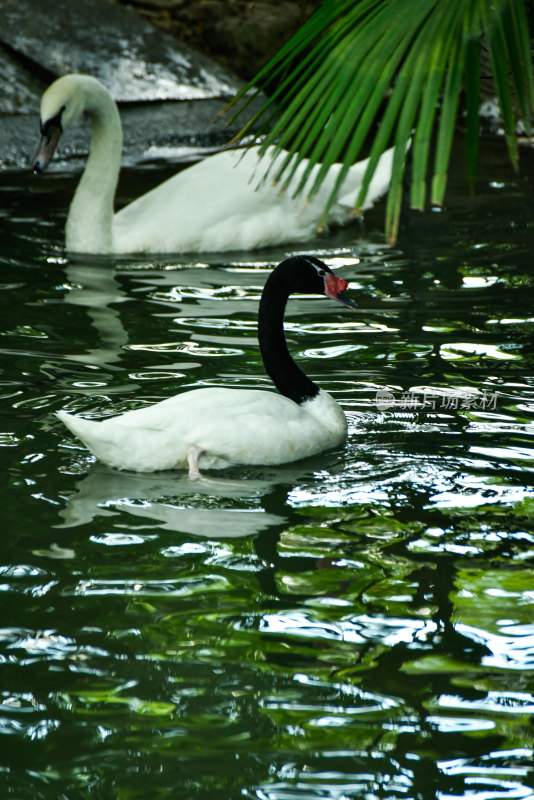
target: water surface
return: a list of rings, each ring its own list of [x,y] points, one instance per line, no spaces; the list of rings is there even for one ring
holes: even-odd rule
[[[532,153],[524,152],[524,176],[513,176],[495,148],[490,150],[474,197],[454,174],[448,208],[424,215],[406,213],[398,245],[387,247],[380,233],[382,209],[371,211],[365,222],[306,245],[248,253],[128,258],[69,257],[63,249],[62,223],[75,176],[54,172],[38,180],[20,172],[2,175],[0,466],[4,479],[1,651],[2,796],[23,800],[93,798],[241,798],[271,800],[373,798],[533,798],[534,680],[534,497],[532,475],[534,414]],[[346,446],[281,468],[235,467],[192,484],[180,471],[144,475],[108,470],[93,459],[53,416],[60,407],[99,418],[198,386],[266,387],[254,328],[258,298],[268,270],[286,255],[304,250],[319,255],[349,281],[356,313],[323,299],[301,296],[291,300],[286,317],[289,345],[306,372],[339,400],[350,421]],[[121,203],[161,177],[158,172],[130,171],[121,183]]]

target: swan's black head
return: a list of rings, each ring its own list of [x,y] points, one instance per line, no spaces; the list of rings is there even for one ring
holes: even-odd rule
[[[290,292],[312,294],[322,294],[349,307],[356,308],[355,303],[343,295],[348,285],[344,279],[338,278],[326,264],[317,257],[309,255],[300,255],[286,259],[279,264],[275,271],[283,273],[285,278],[290,285]]]
[[[313,256],[298,255],[284,260],[271,272],[266,282],[259,305],[258,320],[258,333],[260,348],[266,371],[281,394],[300,404],[312,399],[319,394],[319,387],[299,369],[289,354],[283,328],[283,319],[287,300],[292,293],[313,294],[325,295],[347,306],[355,307],[354,303],[343,295],[348,282],[335,276],[331,269],[319,259]]]

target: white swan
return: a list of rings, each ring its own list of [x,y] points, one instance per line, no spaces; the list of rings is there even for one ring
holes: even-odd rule
[[[289,354],[284,334],[283,319],[287,299],[292,292],[323,294],[353,308],[355,304],[342,295],[348,283],[334,275],[323,262],[313,256],[295,256],[282,261],[270,274],[263,289],[258,312],[258,337],[264,366],[280,394],[268,391],[221,388],[204,388],[188,391],[155,404],[100,421],[87,420],[60,410],[57,415],[100,461],[112,467],[145,472],[176,468],[189,468],[189,478],[199,478],[199,468],[223,468],[233,464],[272,465],[295,461],[341,444],[346,438],[347,424],[343,411],[332,397],[321,389],[299,369]]]
[[[120,166],[122,133],[118,108],[108,92],[96,79],[86,75],[72,74],[59,78],[44,92],[41,103],[41,142],[33,163],[34,171],[41,172],[47,167],[62,132],[72,125],[82,112],[87,111],[92,124],[92,142],[86,166],[71,203],[66,224],[66,246],[69,251],[91,253],[192,252],[250,249],[287,242],[307,240],[315,235],[321,214],[339,171],[340,164],[332,165],[317,195],[308,200],[305,193],[296,198],[292,196],[306,165],[301,164],[290,186],[283,192],[271,179],[261,180],[269,166],[271,153],[260,159],[258,146],[242,150],[225,150],[183,170],[114,214],[114,198]],[[352,166],[338,194],[338,202],[331,210],[328,223],[344,223],[349,221],[368,161],[362,161]],[[388,189],[390,178],[393,150],[388,150],[381,156],[362,208],[367,208]],[[316,165],[309,180],[317,173]]]

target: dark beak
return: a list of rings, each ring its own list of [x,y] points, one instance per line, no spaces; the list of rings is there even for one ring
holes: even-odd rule
[[[331,298],[342,304],[348,307],[353,308],[357,308],[357,307],[356,303],[351,300],[342,293],[340,293],[335,297]]]
[[[38,174],[44,171],[47,167],[53,155],[62,132],[61,128],[55,125],[50,125],[45,133],[42,137],[37,151],[33,160],[32,166],[34,173]]]

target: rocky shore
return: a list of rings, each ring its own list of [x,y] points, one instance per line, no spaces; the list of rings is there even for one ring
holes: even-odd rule
[[[123,4],[135,8],[137,12],[156,26],[226,67],[246,81],[250,80],[289,39],[310,15],[318,4],[320,0],[117,0]]]
[[[246,121],[246,116],[228,127],[228,118],[219,116],[230,98],[267,62],[312,11],[318,0],[90,0],[57,0],[51,5],[38,0],[2,0],[0,7],[0,169],[27,168],[38,140],[40,96],[44,90],[57,76],[71,72],[85,72],[99,78],[119,104],[124,130],[123,163],[136,163],[149,159],[170,159],[183,147],[217,147],[227,143]],[[89,139],[86,127],[80,126],[61,142],[53,167],[64,165],[75,168],[85,158]],[[247,113],[258,108],[256,103]]]

